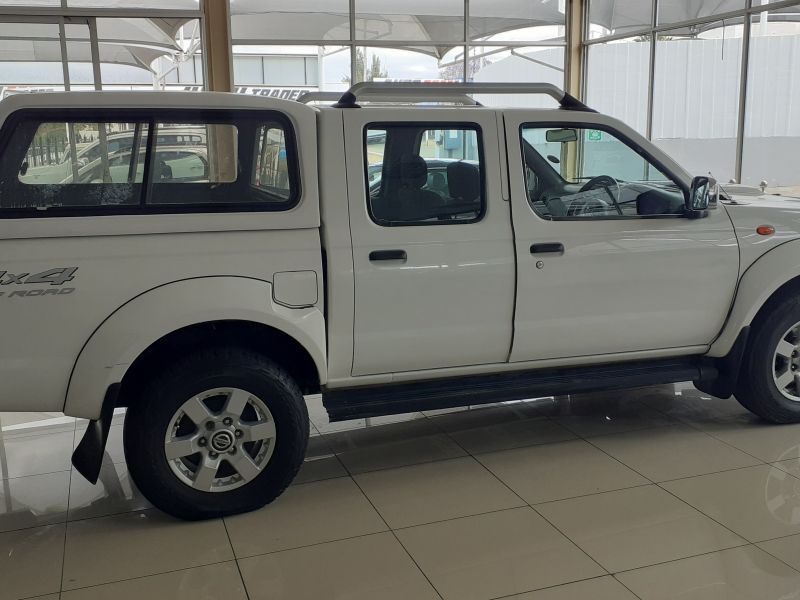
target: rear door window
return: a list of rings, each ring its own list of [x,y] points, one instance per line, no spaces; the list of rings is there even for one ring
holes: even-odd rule
[[[399,123],[370,125],[365,132],[366,179],[368,190],[368,206],[370,214],[376,223],[386,226],[415,225],[438,225],[476,222],[481,219],[485,209],[484,181],[480,130],[474,125],[457,125],[441,127],[431,127],[419,124]]]

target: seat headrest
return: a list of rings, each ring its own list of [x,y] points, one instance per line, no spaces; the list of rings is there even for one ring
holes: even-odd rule
[[[480,170],[477,166],[461,161],[450,163],[447,167],[447,174],[449,193],[452,198],[461,200],[465,202],[471,202],[479,199],[481,192]]]
[[[391,164],[386,177],[398,181],[400,187],[416,189],[422,188],[427,182],[427,176],[428,174],[426,161],[418,155],[405,153]]]

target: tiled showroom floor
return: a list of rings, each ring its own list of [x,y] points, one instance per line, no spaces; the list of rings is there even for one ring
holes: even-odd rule
[[[307,461],[296,483],[275,503],[258,512],[215,521],[183,523],[152,510],[130,484],[121,452],[121,414],[112,431],[101,484],[93,488],[69,468],[70,452],[85,425],[53,414],[1,415],[0,466],[0,598],[93,599],[364,599],[487,599],[505,597],[528,600],[733,599],[784,600],[800,598],[800,426],[770,426],[753,419],[736,402],[711,399],[684,384],[623,392],[540,400],[465,410],[329,424],[317,397],[309,399],[314,426]]]

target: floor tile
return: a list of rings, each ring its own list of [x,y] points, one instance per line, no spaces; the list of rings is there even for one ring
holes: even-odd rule
[[[479,455],[475,457],[530,504],[561,499],[646,484],[647,480],[581,439],[565,442],[522,448]]]
[[[794,535],[786,537],[762,542],[757,544],[760,548],[800,571],[800,535]]]
[[[140,600],[144,599],[167,600],[248,600],[236,563],[231,561],[167,573],[65,592],[61,596],[61,600]]]
[[[751,542],[800,533],[800,480],[779,469],[765,465],[664,483],[663,487]]]
[[[704,430],[721,440],[765,462],[775,462],[800,457],[800,425],[783,425],[765,424],[759,421],[753,422],[749,420],[730,424],[724,423],[708,424]]]
[[[167,572],[231,560],[233,553],[222,521],[181,522],[154,510],[149,510],[67,523],[63,589],[67,590]]]
[[[550,416],[558,423],[579,436],[588,437],[663,426],[676,423],[673,419],[640,402],[628,399],[626,395],[627,389],[620,392],[574,396],[560,402],[552,409],[556,413]]]
[[[391,468],[464,456],[466,453],[460,446],[425,419],[341,432],[324,436],[329,445],[350,473],[358,473],[387,468]]]
[[[787,600],[797,598],[800,587],[800,574],[754,546],[747,546],[722,551],[619,574],[617,578],[643,600]]]
[[[576,436],[554,422],[542,416],[538,410],[527,403],[515,403],[495,407],[478,409],[431,418],[432,422],[445,431],[461,446],[472,454],[483,453],[507,449],[574,439]]]
[[[0,480],[0,532],[26,528],[66,521],[70,471]]]
[[[509,508],[522,506],[526,503],[471,457],[461,458],[394,469],[377,471],[354,476],[355,480],[378,511],[392,528],[404,527]]]
[[[642,397],[642,402],[670,417],[698,428],[703,429],[708,426],[717,426],[722,423],[757,423],[758,419],[733,398],[723,399],[712,397],[691,387],[683,390],[679,394],[671,393],[654,393]]]
[[[540,505],[536,509],[569,538],[612,573],[730,547],[745,543],[742,539],[656,486],[645,486]]]
[[[348,474],[346,470],[327,443],[321,435],[316,435],[309,438],[308,447],[303,465],[292,483],[294,485],[339,477],[347,476]]]
[[[251,600],[317,600],[323,598],[338,598],[352,600],[433,600],[439,597],[391,533],[381,533],[244,559],[239,562]]]
[[[653,481],[662,481],[761,464],[758,460],[714,438],[703,432],[685,425],[679,425],[598,437],[590,440],[596,446]]]
[[[35,475],[69,470],[74,433],[69,430],[56,433],[14,437],[4,436],[0,441],[5,450],[5,462],[7,469],[0,463],[0,478],[11,478]]]
[[[235,553],[238,558],[364,535],[384,531],[388,528],[352,479],[347,477],[289,487],[277,500],[258,511],[226,518],[226,525]]]
[[[136,487],[129,475],[125,463],[112,463],[107,457],[102,466],[97,484],[92,484],[76,471],[72,470],[69,498],[69,520],[87,519],[152,508],[150,504]]]
[[[310,458],[307,457],[294,480],[292,481],[292,485],[297,485],[341,477],[347,477],[348,473],[340,461],[334,454],[327,456],[318,456]]]
[[[773,463],[771,465],[795,476],[800,478],[800,458],[794,458]]]
[[[397,536],[445,600],[487,599],[560,584],[605,574],[599,566],[531,509],[526,507],[414,527],[397,531]]]
[[[639,599],[611,576],[605,576],[578,582],[571,583],[547,589],[508,597],[502,600],[637,600]]]
[[[65,528],[65,524],[59,524],[16,531],[0,533],[0,599],[5,600],[13,600],[35,596],[56,593],[60,590]]]

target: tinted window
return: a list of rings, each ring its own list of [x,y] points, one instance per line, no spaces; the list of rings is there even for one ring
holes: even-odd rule
[[[125,119],[104,121],[84,120],[59,121],[29,115],[40,115],[46,111],[22,111],[11,117],[3,128],[3,159],[0,163],[0,209],[28,210],[32,216],[75,211],[81,214],[108,214],[118,209],[127,212],[186,210],[278,210],[292,207],[300,194],[294,138],[286,120],[280,114],[249,111],[207,111],[203,112],[177,111],[185,118],[160,121],[146,111],[132,111]],[[5,211],[1,216],[26,216]]]
[[[474,126],[455,126],[438,129],[416,124],[392,124],[368,126],[365,137],[366,174],[369,210],[373,220],[382,225],[437,225],[475,222],[481,218],[485,207],[480,132]]]
[[[289,167],[285,132],[281,126],[276,124],[262,125],[257,132],[256,154],[254,160],[251,184],[260,190],[279,199],[286,200],[291,196],[291,175]]]
[[[45,209],[59,207],[76,207],[137,204],[139,200],[148,130],[147,123],[91,122],[44,122],[40,123],[26,123],[19,127],[25,146],[16,174],[17,184],[0,198],[2,208],[30,208]],[[134,140],[138,140],[138,152],[132,152]]]
[[[683,190],[650,160],[641,154],[623,139],[604,129],[566,126],[562,127],[544,127],[529,125],[522,128],[523,153],[530,205],[539,215],[549,219],[570,218],[617,218],[668,215],[678,216],[683,214],[684,199]]]

